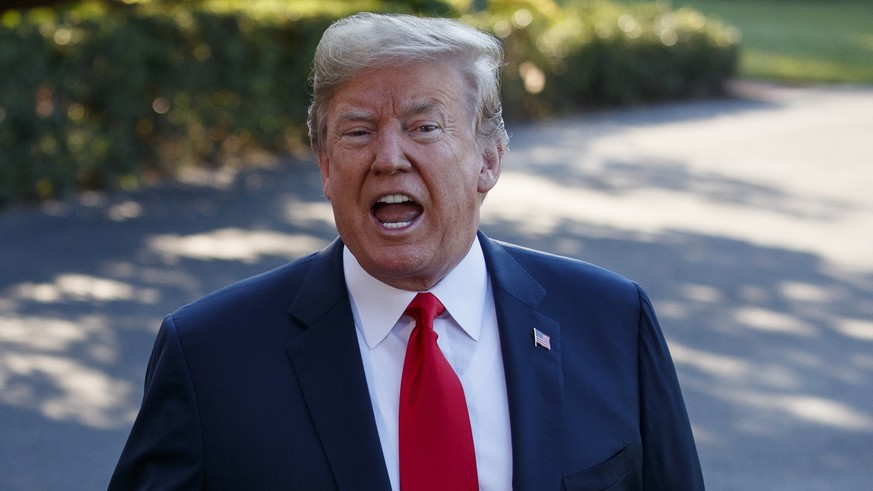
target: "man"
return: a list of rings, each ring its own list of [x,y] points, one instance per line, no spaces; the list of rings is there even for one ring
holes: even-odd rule
[[[498,94],[497,75],[503,54],[494,38],[451,20],[360,14],[340,21],[326,31],[316,53],[309,135],[321,171],[324,193],[333,207],[339,239],[320,252],[205,297],[165,318],[149,363],[143,404],[109,488],[114,489],[485,489],[489,490],[628,489],[698,490],[704,488],[692,435],[671,359],[647,297],[636,284],[591,265],[495,242],[478,231],[479,209],[486,193],[496,184],[507,143]]]

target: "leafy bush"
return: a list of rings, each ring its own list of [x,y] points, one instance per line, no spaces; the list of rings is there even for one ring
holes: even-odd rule
[[[0,201],[54,197],[72,190],[107,187],[137,187],[144,179],[171,174],[186,164],[217,164],[244,157],[255,149],[279,154],[305,145],[305,118],[309,95],[306,81],[315,44],[332,19],[359,8],[397,10],[401,1],[320,2],[322,14],[303,14],[284,2],[253,3],[228,0],[178,2],[157,1],[130,6],[119,3],[83,3],[73,8],[5,12],[0,19],[0,175]],[[438,12],[450,3],[465,20],[493,31],[505,41],[507,62],[503,87],[507,117],[542,117],[563,110],[600,104],[625,104],[714,93],[732,72],[736,59],[736,42],[730,31],[689,10],[670,11],[651,3],[623,8],[605,1],[584,2],[562,7],[550,0],[490,0],[488,11],[472,11],[461,1],[426,0],[406,3],[407,8]]]
[[[178,11],[170,15],[144,11],[104,12],[100,10],[77,9],[64,11],[32,10],[23,15],[11,11],[3,17],[0,32],[0,72],[6,73],[0,86],[0,200],[13,198],[48,197],[73,189],[113,186],[136,186],[142,178],[170,173],[186,163],[218,162],[220,157],[233,157],[253,148],[284,152],[300,142],[306,107],[306,79],[314,45],[329,20],[315,18],[300,22],[260,23],[243,16],[202,11]]]
[[[725,82],[735,73],[738,60],[739,33],[733,28],[707,18],[692,9],[670,10],[664,2],[623,5],[604,0],[578,0],[562,7],[549,0],[491,0],[489,11],[468,16],[470,21],[494,32],[503,39],[506,47],[507,66],[504,75],[504,101],[509,117],[536,117],[589,107],[627,105],[674,99],[714,96],[723,94]]]

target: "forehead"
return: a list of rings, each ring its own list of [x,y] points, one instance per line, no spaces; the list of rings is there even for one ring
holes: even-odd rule
[[[357,73],[353,79],[342,85],[332,97],[328,106],[328,119],[334,120],[367,115],[373,117],[387,113],[398,117],[411,114],[435,112],[458,113],[471,106],[473,89],[458,68],[448,63],[432,62],[417,62],[402,65],[365,69]]]

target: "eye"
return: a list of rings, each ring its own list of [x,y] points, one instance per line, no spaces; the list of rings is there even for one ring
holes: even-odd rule
[[[434,141],[440,138],[443,128],[439,122],[425,121],[417,122],[408,126],[408,130],[411,137],[417,141],[426,142]]]
[[[340,128],[337,134],[337,140],[338,144],[356,148],[367,144],[372,137],[372,130],[368,128],[360,126],[353,126],[346,128]]]
[[[439,126],[435,124],[426,124],[418,126],[418,127],[414,130],[420,133],[428,133],[433,132],[439,130]]]
[[[370,135],[370,130],[363,128],[351,128],[346,130],[341,133],[341,137],[345,139],[349,139],[358,140],[366,137]]]

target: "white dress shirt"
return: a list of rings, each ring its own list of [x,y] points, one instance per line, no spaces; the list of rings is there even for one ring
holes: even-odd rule
[[[434,328],[438,335],[438,345],[462,383],[470,417],[480,486],[480,490],[511,490],[512,462],[510,430],[505,378],[493,296],[481,247],[477,237],[469,252],[459,265],[430,290],[446,308],[446,312],[435,319]],[[365,373],[384,457],[393,490],[399,491],[399,445],[398,428],[400,384],[407,342],[414,325],[414,319],[402,314],[417,292],[400,290],[382,283],[365,272],[347,248],[344,252],[344,272],[349,291]]]

